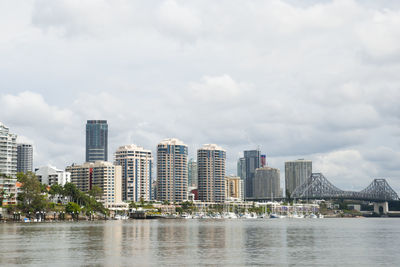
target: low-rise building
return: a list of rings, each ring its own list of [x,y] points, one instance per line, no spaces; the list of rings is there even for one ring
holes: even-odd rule
[[[17,185],[17,179],[8,177],[7,177],[3,175],[1,176],[0,177],[0,196],[2,199],[2,204],[3,206],[8,205],[13,205],[17,203],[17,196],[18,192]]]
[[[43,166],[35,169],[35,174],[39,181],[43,184],[51,186],[55,184],[59,184],[59,185],[63,186],[67,183],[71,182],[71,173],[63,170],[57,169],[56,167],[50,166]]]

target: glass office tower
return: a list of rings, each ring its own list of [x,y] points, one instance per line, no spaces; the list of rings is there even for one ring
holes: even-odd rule
[[[108,127],[107,120],[88,120],[86,126],[86,162],[104,161],[108,161]]]

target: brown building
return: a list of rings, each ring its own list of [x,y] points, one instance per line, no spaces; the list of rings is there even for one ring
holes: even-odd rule
[[[218,146],[214,144],[205,144],[202,148],[198,150],[197,154],[198,168],[198,186],[199,200],[206,202],[225,202],[225,170],[226,154],[225,150]]]
[[[226,200],[233,199],[242,199],[243,195],[243,181],[239,178],[241,177],[233,176],[226,176],[225,179],[225,198]]]

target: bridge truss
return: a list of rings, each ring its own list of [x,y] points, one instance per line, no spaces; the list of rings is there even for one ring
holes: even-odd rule
[[[399,200],[399,196],[397,194],[390,186],[385,179],[374,179],[370,185],[364,189],[358,192],[356,191],[345,191],[340,189],[335,186],[321,173],[313,173],[305,182],[297,187],[292,193],[292,198],[305,199],[347,199],[371,201],[388,201]]]

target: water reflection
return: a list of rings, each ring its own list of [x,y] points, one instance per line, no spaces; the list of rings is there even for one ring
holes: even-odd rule
[[[322,220],[179,220],[153,220],[34,224],[0,224],[0,266],[23,264],[27,265],[70,266],[89,265],[113,266],[208,265],[248,266],[259,265],[396,265],[400,260],[397,251],[400,246],[400,228],[396,219],[362,219],[358,220],[344,219]]]

